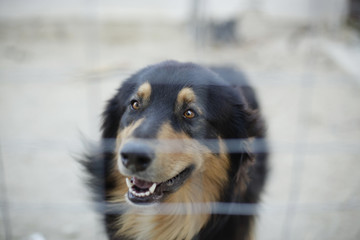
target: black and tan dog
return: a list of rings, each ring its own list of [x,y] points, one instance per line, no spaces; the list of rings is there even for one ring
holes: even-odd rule
[[[119,207],[105,213],[105,222],[109,238],[113,240],[120,239],[152,240],[191,239],[252,239],[253,216],[249,214],[240,215],[232,213],[231,206],[235,203],[257,203],[266,178],[266,155],[265,150],[252,153],[246,143],[251,139],[265,137],[263,123],[254,93],[240,73],[228,68],[206,68],[195,64],[167,61],[141,69],[124,82],[115,95],[107,104],[102,127],[102,152],[89,157],[85,164],[92,177],[90,183],[100,200],[109,203],[119,203]],[[222,203],[220,211],[217,203]]]

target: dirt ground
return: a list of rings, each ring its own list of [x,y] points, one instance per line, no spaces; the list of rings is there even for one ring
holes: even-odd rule
[[[316,28],[308,30],[289,28],[273,32],[248,33],[245,27],[237,42],[229,45],[195,43],[186,24],[156,23],[99,23],[95,22],[51,23],[35,20],[25,23],[1,23],[0,30],[0,176],[1,191],[0,240],[23,240],[104,239],[103,230],[98,217],[91,206],[89,194],[83,184],[83,175],[80,165],[73,159],[84,151],[83,138],[95,142],[99,137],[100,115],[105,102],[114,93],[114,89],[132,72],[149,64],[169,59],[219,65],[229,64],[241,68],[256,87],[267,121],[271,150],[270,174],[257,223],[257,239],[295,239],[360,239],[360,160],[360,77],[349,72],[326,49],[327,43],[352,49],[350,42],[355,41],[352,33],[345,31],[327,34]]]

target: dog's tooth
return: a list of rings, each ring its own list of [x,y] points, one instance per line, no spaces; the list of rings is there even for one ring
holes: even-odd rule
[[[154,183],[153,184],[149,189],[149,191],[151,194],[154,193],[155,189],[157,185],[158,184]]]
[[[127,177],[126,179],[126,183],[129,189],[131,189],[134,184],[132,183],[131,182]]]
[[[149,196],[150,194],[150,192],[148,191],[144,193],[146,194],[144,195]]]

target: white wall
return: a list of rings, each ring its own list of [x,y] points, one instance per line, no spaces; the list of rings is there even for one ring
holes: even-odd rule
[[[348,0],[263,0],[260,7],[262,12],[275,17],[280,17],[303,21],[308,22],[323,22],[331,24],[338,24],[342,22],[346,16],[347,12]]]
[[[88,16],[94,15],[98,17],[111,18],[170,18],[178,20],[183,20],[189,17],[192,0],[60,0],[0,0],[0,17],[13,17],[17,18],[39,16],[50,16],[54,17],[75,16]],[[291,19],[309,22],[327,22],[332,25],[340,23],[346,15],[348,0],[199,0],[207,16],[224,19],[249,10],[257,10],[271,16],[279,18]]]
[[[60,0],[62,1],[54,0],[0,0],[0,18],[15,18],[38,17],[74,17],[93,16],[107,18],[144,18],[148,17],[155,18],[170,18],[181,20],[187,17],[189,8],[190,0],[181,0],[177,1],[173,0]]]

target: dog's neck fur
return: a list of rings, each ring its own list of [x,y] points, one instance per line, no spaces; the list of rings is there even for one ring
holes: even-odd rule
[[[124,216],[123,214],[119,220],[121,227],[118,233],[120,235],[124,235],[130,238],[138,240],[158,239],[191,240],[201,229],[207,222],[209,218],[209,214],[199,214],[196,205],[190,204],[183,206],[174,205],[169,207],[168,211],[164,214],[159,213],[156,209],[139,209],[131,208]],[[208,206],[202,207],[210,210]]]

